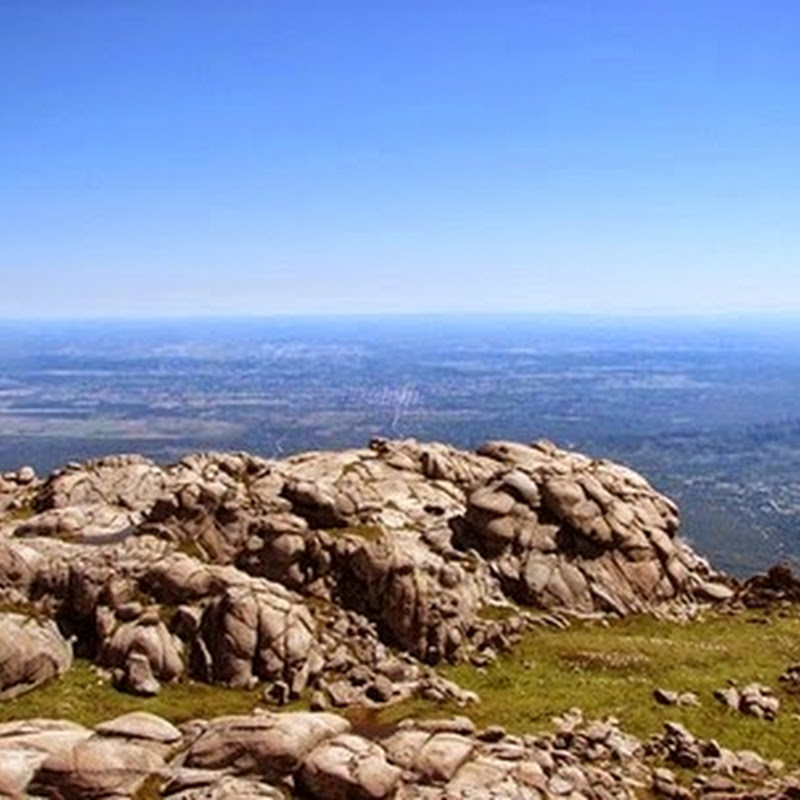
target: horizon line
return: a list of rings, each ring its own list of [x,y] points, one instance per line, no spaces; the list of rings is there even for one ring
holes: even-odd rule
[[[300,321],[327,320],[333,321],[362,320],[376,321],[385,320],[441,319],[484,320],[577,321],[733,321],[800,322],[800,311],[727,310],[717,311],[700,310],[680,311],[528,311],[518,310],[496,311],[467,310],[417,311],[406,310],[402,311],[330,311],[318,312],[310,311],[222,313],[172,314],[129,314],[117,315],[85,314],[7,316],[0,320],[0,325],[33,324],[55,324],[112,323],[130,324],[167,323]]]

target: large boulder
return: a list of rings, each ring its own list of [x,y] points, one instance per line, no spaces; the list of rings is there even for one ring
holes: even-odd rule
[[[242,775],[260,775],[274,778],[296,772],[310,752],[322,742],[349,731],[351,725],[346,719],[330,713],[297,713],[271,714],[254,717],[222,717],[211,722],[189,748],[185,761],[186,766],[201,769],[225,770]]]
[[[183,645],[179,638],[172,634],[160,618],[157,607],[146,610],[133,620],[121,623],[104,641],[99,657],[100,663],[112,667],[123,667],[133,654],[145,658],[154,677],[168,682],[176,679],[184,673],[183,654]]]
[[[372,540],[354,536],[344,537],[337,547],[335,565],[339,580],[339,595],[343,600],[377,621],[386,638],[419,658],[432,663],[456,658],[465,642],[478,610],[487,599],[487,590],[476,572],[467,570],[462,563],[449,560],[425,545],[419,536],[409,532],[395,531]]]
[[[286,682],[293,694],[301,693],[319,666],[317,626],[311,613],[300,597],[279,584],[260,578],[252,577],[235,568],[209,565],[184,554],[176,554],[152,565],[142,580],[142,586],[166,603],[187,602],[195,606],[182,606],[174,621],[188,640],[192,670],[197,677],[235,687],[249,687],[259,680]]]
[[[116,455],[88,461],[83,464],[71,465],[52,474],[37,494],[35,506],[40,512],[49,509],[103,505],[127,509],[131,511],[143,511],[150,508],[166,488],[166,477],[163,470],[151,461],[139,455]]]
[[[200,633],[211,660],[211,674],[214,680],[231,686],[246,687],[259,680],[283,680],[290,686],[293,694],[299,695],[307,685],[312,664],[311,655],[316,646],[314,621],[308,609],[279,586],[255,580],[248,586],[231,586],[212,601],[205,611],[200,626]]]
[[[315,748],[305,760],[299,775],[300,785],[309,796],[321,800],[381,800],[393,795],[401,777],[401,769],[388,762],[384,750],[375,743],[356,735],[346,733],[338,735]]]
[[[92,735],[92,731],[69,721],[34,719],[0,724],[0,797],[19,798],[28,797],[28,788],[39,768],[51,756],[59,756],[70,752],[79,743],[87,739]]]
[[[17,590],[25,594],[29,592],[36,577],[46,565],[46,557],[35,547],[12,539],[0,538],[0,593],[7,593],[11,590]]]
[[[49,620],[41,620],[19,613],[0,613],[0,699],[13,698],[68,670],[72,663],[72,648],[59,631],[55,623]]]
[[[117,737],[107,737],[96,735],[77,743],[71,750],[54,753],[42,762],[31,785],[31,790],[34,794],[60,798],[64,800],[83,800],[87,798],[116,798],[133,796],[150,776],[158,775],[165,765],[164,757],[152,748]]]

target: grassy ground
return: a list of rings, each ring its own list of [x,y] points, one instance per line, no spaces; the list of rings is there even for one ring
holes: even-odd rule
[[[87,661],[78,659],[67,674],[13,700],[0,702],[0,722],[38,717],[67,719],[89,726],[125,713],[138,710],[151,712],[174,722],[180,722],[195,718],[208,718],[228,714],[245,714],[250,712],[260,699],[260,691],[235,690],[191,682],[162,686],[161,694],[152,698],[138,698],[115,690],[108,681],[100,678]]]
[[[464,665],[441,669],[446,676],[479,693],[483,702],[465,709],[445,708],[418,700],[387,708],[378,714],[354,714],[354,718],[376,729],[410,715],[439,716],[451,713],[468,714],[480,727],[496,722],[517,733],[550,729],[552,716],[579,705],[587,717],[617,716],[625,729],[641,737],[662,731],[665,720],[681,721],[694,733],[734,749],[752,749],[768,757],[782,759],[788,768],[800,767],[800,695],[792,694],[777,679],[790,664],[800,662],[800,609],[792,608],[782,612],[745,612],[730,618],[711,614],[689,624],[665,623],[645,615],[607,624],[575,622],[569,630],[539,630],[528,633],[519,647],[485,670]],[[89,725],[135,709],[147,710],[174,721],[248,712],[261,700],[259,691],[228,690],[189,682],[165,687],[157,698],[141,699],[118,693],[92,670],[88,663],[79,660],[69,674],[13,701],[0,702],[0,721],[38,716],[67,718]],[[711,694],[730,680],[743,684],[755,680],[775,688],[783,706],[777,720],[768,723],[727,710]],[[667,707],[656,704],[652,692],[657,687],[698,693],[701,707]]]
[[[497,722],[518,733],[549,729],[552,716],[578,705],[590,719],[616,715],[626,730],[643,738],[662,731],[665,720],[680,721],[699,737],[712,738],[731,749],[753,749],[770,758],[781,758],[789,768],[800,766],[800,695],[790,694],[778,678],[790,664],[800,662],[800,610],[793,609],[784,613],[747,612],[729,618],[712,615],[689,624],[664,623],[648,616],[634,617],[605,626],[595,623],[576,623],[567,631],[543,630],[529,633],[519,648],[488,668],[479,670],[464,665],[441,670],[446,676],[481,695],[481,704],[457,711],[469,715],[479,726]],[[758,720],[726,709],[712,696],[715,689],[724,687],[729,679],[741,684],[754,681],[765,683],[776,691],[783,705],[776,721]],[[697,693],[701,707],[665,707],[654,702],[653,691],[656,687]],[[384,711],[376,722],[387,723],[409,715],[441,714],[443,709],[432,709],[430,705],[416,701]]]

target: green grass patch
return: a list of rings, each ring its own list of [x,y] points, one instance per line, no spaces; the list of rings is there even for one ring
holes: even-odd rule
[[[662,732],[664,722],[672,720],[685,724],[696,736],[715,739],[731,749],[752,749],[768,757],[782,759],[788,767],[800,766],[800,696],[791,693],[777,680],[789,664],[800,662],[800,613],[794,608],[788,613],[745,612],[732,617],[712,614],[688,624],[666,623],[647,615],[607,623],[575,622],[568,630],[538,630],[527,633],[518,647],[489,667],[477,669],[467,664],[441,668],[441,673],[480,695],[482,703],[465,708],[447,708],[416,700],[384,710],[373,720],[374,724],[388,724],[408,716],[440,716],[451,713],[467,714],[481,727],[495,722],[518,734],[552,729],[551,717],[579,705],[587,718],[618,717],[624,729],[642,738]],[[781,711],[776,721],[759,720],[725,709],[713,696],[713,691],[726,685],[729,679],[741,684],[757,681],[774,688],[781,701]],[[697,693],[701,707],[668,707],[657,704],[652,693],[656,687]]]
[[[231,714],[248,714],[262,700],[259,689],[249,690],[232,689],[187,681],[171,684],[163,684],[159,695],[151,698],[139,698],[116,690],[107,679],[101,678],[87,661],[77,658],[72,668],[64,675],[12,700],[0,702],[0,722],[19,720],[37,717],[67,719],[88,726],[134,711],[147,711],[176,723],[196,718],[209,718]]]
[[[443,666],[440,673],[479,694],[483,702],[466,708],[446,707],[418,699],[377,711],[353,711],[350,716],[361,730],[385,731],[402,718],[468,714],[480,728],[495,722],[518,734],[552,729],[551,717],[578,705],[587,718],[618,717],[624,729],[644,739],[663,730],[664,721],[674,720],[684,724],[697,736],[714,739],[730,749],[753,749],[766,757],[783,759],[789,769],[800,767],[800,694],[793,693],[777,679],[789,665],[800,662],[800,610],[793,607],[785,611],[748,611],[729,617],[707,612],[705,617],[688,624],[669,623],[645,615],[609,622],[574,622],[568,630],[540,629],[528,632],[512,653],[502,655],[494,665],[479,669],[469,665]],[[233,690],[186,681],[163,687],[160,696],[143,700],[118,692],[85,661],[77,660],[70,673],[14,700],[0,703],[0,721],[37,717],[66,718],[88,725],[134,710],[147,710],[178,723],[192,718],[248,713],[261,702],[261,690]],[[756,680],[773,688],[781,701],[781,711],[776,721],[759,720],[725,709],[712,694],[731,679],[742,685]],[[665,707],[654,702],[653,691],[656,687],[697,693],[701,707]],[[305,708],[305,698],[286,708]]]

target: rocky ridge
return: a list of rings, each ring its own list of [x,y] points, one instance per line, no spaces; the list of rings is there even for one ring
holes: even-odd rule
[[[157,693],[163,683],[187,678],[236,687],[261,685],[269,702],[281,704],[304,695],[319,712],[302,723],[327,731],[288,766],[268,774],[311,797],[535,797],[584,792],[583,796],[629,796],[609,785],[606,795],[582,781],[561,793],[548,786],[556,768],[528,784],[505,761],[533,763],[523,741],[518,759],[499,756],[474,732],[444,748],[459,754],[452,771],[420,773],[416,758],[353,733],[344,719],[325,712],[331,707],[378,706],[415,695],[467,704],[477,699],[435,672],[441,662],[487,664],[531,626],[560,624],[565,615],[629,614],[731,600],[738,588],[679,538],[679,510],[640,475],[621,465],[563,450],[550,443],[488,442],[472,454],[440,444],[378,439],[362,450],[305,453],[281,460],[265,460],[246,453],[202,453],[163,467],[139,456],[115,456],[68,466],[41,480],[27,467],[0,477],[0,623],[24,634],[4,636],[0,657],[0,693],[17,694],[69,669],[73,651],[109,671],[120,689],[142,695]],[[181,751],[193,773],[171,794],[182,797],[277,796],[238,784],[262,768],[238,770],[196,755],[203,740],[209,752],[228,752],[213,731],[230,729],[217,719],[194,731],[198,740]],[[68,782],[83,761],[117,757],[100,744],[108,734],[67,728],[65,741],[73,742],[54,762],[19,756],[19,769],[37,786]],[[162,775],[166,757],[136,743],[133,772]],[[232,723],[243,742],[254,725],[261,742],[266,716]],[[63,796],[127,796],[119,786],[92,793],[81,787]],[[124,755],[116,774],[127,775]],[[242,755],[251,767],[261,757]]]
[[[421,666],[470,659],[485,664],[541,612],[628,614],[661,606],[730,597],[729,582],[676,536],[680,520],[675,505],[627,467],[561,450],[544,441],[530,446],[494,441],[469,454],[438,444],[376,440],[365,450],[309,453],[274,462],[243,454],[199,453],[165,468],[138,456],[119,456],[70,465],[39,482],[28,469],[5,475],[0,488],[0,591],[6,604],[30,605],[55,622],[80,653],[118,672],[121,686],[148,691],[185,674],[204,681],[240,687],[259,682],[274,683],[276,696],[296,697],[310,686],[326,689],[349,678],[332,696],[337,705],[360,700],[370,693],[383,701],[402,694],[426,672]],[[497,608],[504,609],[503,619],[486,619]]]

